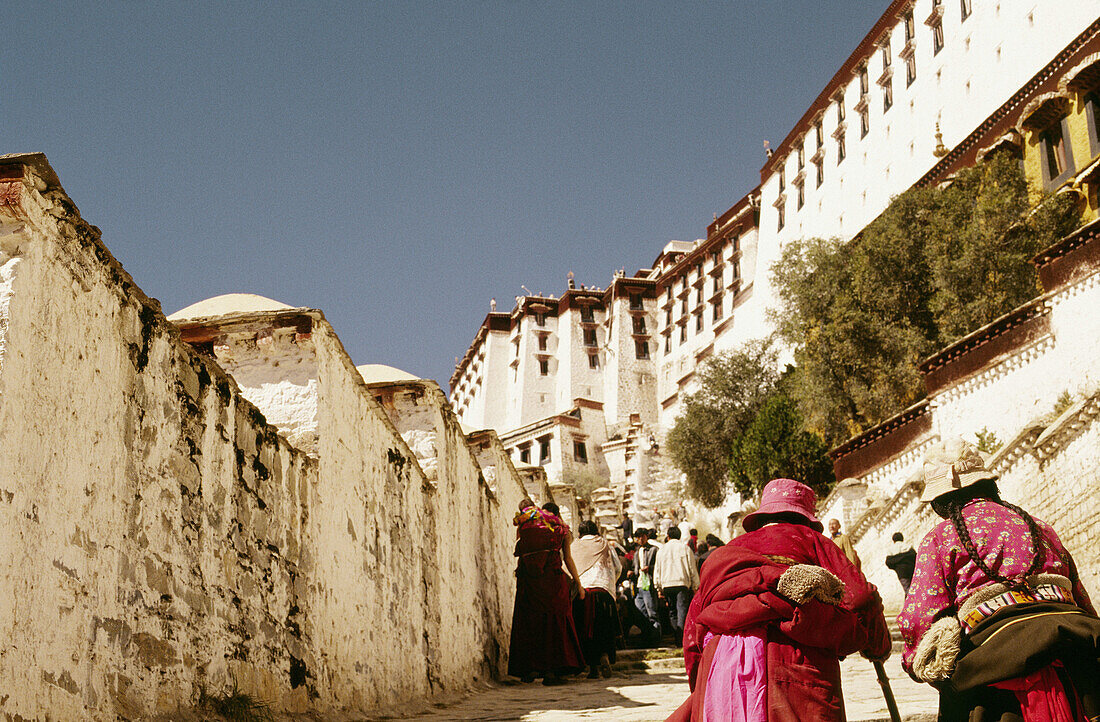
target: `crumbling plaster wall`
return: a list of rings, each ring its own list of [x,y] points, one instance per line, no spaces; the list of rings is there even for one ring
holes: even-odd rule
[[[282,712],[321,712],[334,721],[415,707],[504,668],[513,588],[510,519],[523,487],[516,478],[490,491],[441,392],[429,395],[438,421],[438,473],[433,484],[361,378],[323,315],[316,311],[312,338],[317,406],[315,457],[289,445],[214,360],[191,349],[100,243],[98,230],[86,224],[60,188],[5,160],[0,166],[0,234],[7,301],[0,308],[4,345],[0,362],[0,542],[9,552],[0,567],[0,713],[11,719],[131,719],[190,707],[203,687],[216,692],[235,682]]]
[[[472,679],[504,672],[507,642],[504,634],[510,629],[511,607],[515,592],[512,518],[524,493],[523,485],[495,436],[495,491],[491,490],[475,454],[437,383],[428,380],[368,385],[403,438],[418,440],[414,447],[422,467],[435,470],[428,478],[434,535],[431,554],[425,557],[426,577],[430,597],[439,601],[427,620],[427,628],[444,630],[451,643],[426,649],[432,680],[445,691],[460,689]]]
[[[298,626],[301,573],[310,567],[302,536],[316,464],[280,439],[216,366],[183,346],[152,300],[144,296],[98,242],[98,231],[82,221],[69,199],[19,167],[5,170],[4,247],[20,263],[12,281],[0,391],[0,543],[7,552],[0,572],[0,711],[10,719],[116,719],[173,709],[194,699],[201,684],[216,689],[235,676],[280,692],[273,702],[283,709],[305,709],[311,685],[291,683],[296,664],[312,665],[310,641]]]

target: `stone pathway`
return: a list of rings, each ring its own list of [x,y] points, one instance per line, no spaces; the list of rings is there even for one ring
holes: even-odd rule
[[[617,672],[611,679],[591,680],[580,678],[564,686],[545,687],[540,684],[502,684],[474,694],[461,702],[411,718],[419,722],[519,720],[538,722],[570,722],[576,720],[595,720],[603,722],[656,722],[663,720],[681,704],[688,694],[687,678],[680,661],[663,660],[652,664],[650,670],[630,673]],[[888,722],[889,715],[871,663],[855,655],[841,663],[848,720],[852,722]],[[912,722],[930,722],[935,719],[937,694],[931,687],[914,683],[900,669],[900,655],[894,654],[885,666],[903,719]]]

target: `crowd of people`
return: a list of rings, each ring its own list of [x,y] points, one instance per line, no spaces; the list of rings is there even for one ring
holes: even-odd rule
[[[890,655],[892,644],[878,590],[866,580],[852,542],[831,519],[828,533],[815,514],[816,498],[812,489],[794,479],[774,479],[762,490],[759,508],[742,519],[743,533],[727,543],[670,525],[658,541],[650,529],[624,527],[628,544],[601,536],[595,522],[581,522],[576,541],[552,503],[540,509],[527,498],[516,516],[517,595],[511,642],[510,673],[529,682],[541,676],[544,684],[562,684],[570,674],[588,671],[589,677],[610,676],[617,650],[629,643],[648,647],[666,640],[682,646],[692,694],[668,720],[775,722],[845,719],[839,660],[856,652],[879,665]],[[916,680],[934,685],[940,694],[940,720],[976,722],[1090,722],[1100,719],[1100,623],[1070,555],[1051,526],[1000,498],[995,477],[972,445],[955,438],[925,455],[923,499],[942,520],[914,550],[898,532],[884,561],[896,573],[907,597],[898,621],[904,640],[902,667]]]

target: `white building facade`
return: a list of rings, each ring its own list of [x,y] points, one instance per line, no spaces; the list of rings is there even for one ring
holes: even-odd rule
[[[663,439],[694,387],[696,369],[709,355],[738,348],[773,331],[769,316],[775,300],[769,272],[787,242],[808,237],[852,238],[887,207],[891,199],[917,183],[942,181],[959,149],[990,128],[999,109],[1044,78],[1044,72],[1100,35],[1100,0],[1065,2],[1026,0],[895,0],[769,156],[760,173],[761,184],[711,223],[703,240],[668,243],[651,266],[628,278],[617,273],[607,289],[569,289],[561,298],[521,297],[511,313],[489,313],[451,380],[451,399],[464,424],[497,429],[502,435],[575,408],[577,398],[602,403],[606,443],[600,447],[610,482],[625,510],[636,512],[642,522],[677,502],[679,474],[660,453]]]

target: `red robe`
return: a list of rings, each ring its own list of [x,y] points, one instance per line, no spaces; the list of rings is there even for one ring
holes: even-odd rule
[[[585,662],[574,623],[569,579],[563,570],[561,549],[570,532],[567,526],[553,527],[522,524],[514,553],[519,559],[516,573],[517,587],[511,634],[508,674],[519,677],[531,674],[568,673],[582,669]]]
[[[737,538],[712,552],[701,570],[701,585],[689,608],[684,637],[684,657],[693,694],[668,720],[678,722],[700,719],[710,666],[719,635],[760,627],[766,629],[767,701],[768,722],[841,721],[845,719],[841,692],[839,658],[859,650],[878,658],[886,655],[892,645],[877,591],[831,540],[805,526],[782,523],[765,527]],[[842,604],[832,605],[813,599],[799,606],[776,591],[779,577],[793,563],[821,566],[834,574],[846,585]],[[704,647],[703,640],[708,632],[716,636]]]

